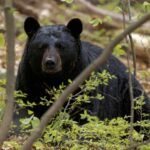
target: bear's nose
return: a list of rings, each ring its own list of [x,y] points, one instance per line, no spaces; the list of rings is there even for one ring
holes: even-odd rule
[[[54,69],[56,64],[56,62],[55,58],[51,57],[52,58],[46,58],[45,63],[45,67],[48,69]]]

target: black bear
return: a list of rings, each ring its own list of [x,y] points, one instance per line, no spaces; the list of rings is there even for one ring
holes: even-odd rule
[[[28,95],[24,100],[24,101],[28,100],[32,102],[36,102],[37,104],[41,101],[41,97],[43,97],[47,94],[45,90],[48,86],[50,88],[54,87],[58,88],[61,83],[68,84],[68,79],[74,80],[87,66],[103,52],[103,49],[99,47],[88,42],[82,41],[80,39],[80,35],[82,31],[82,22],[77,18],[70,20],[67,25],[62,25],[40,26],[37,20],[29,16],[25,21],[24,26],[25,31],[28,37],[24,52],[20,63],[16,81],[16,91],[20,90]],[[97,69],[96,72],[101,72],[105,69],[111,73],[109,74],[115,75],[115,78],[109,82],[109,86],[105,86],[99,85],[96,89],[95,93],[100,93],[104,95],[104,100],[100,101],[96,100],[92,100],[90,104],[83,105],[83,108],[88,110],[89,114],[98,116],[101,120],[106,118],[110,119],[121,116],[130,115],[130,101],[128,81],[128,75],[126,67],[115,56],[111,56],[107,62],[107,63]],[[145,104],[143,107],[143,112],[149,114],[150,114],[150,100],[143,91],[141,86],[134,76],[132,76],[133,84],[133,88],[134,98],[144,95]],[[41,105],[38,105],[33,108],[33,110],[36,116],[40,118],[47,108],[42,107]],[[135,112],[135,120],[141,119],[137,112]]]

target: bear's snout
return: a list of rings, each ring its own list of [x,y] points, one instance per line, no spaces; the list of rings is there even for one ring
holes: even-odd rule
[[[43,72],[51,74],[56,73],[61,71],[62,69],[61,59],[58,57],[59,58],[55,57],[48,57],[44,58],[44,59],[42,63],[42,70]]]
[[[45,63],[46,64],[44,64],[46,68],[51,70],[55,68],[56,67],[56,63],[57,63],[55,58],[53,57],[49,58],[46,58]]]

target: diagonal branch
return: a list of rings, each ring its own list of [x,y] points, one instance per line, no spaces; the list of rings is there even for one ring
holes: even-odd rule
[[[38,127],[31,135],[27,140],[23,146],[22,149],[23,150],[31,149],[32,145],[36,139],[40,137],[47,124],[51,121],[53,116],[58,112],[63,105],[69,95],[75,91],[79,86],[81,84],[89,77],[92,71],[99,67],[104,63],[105,63],[108,58],[111,54],[113,50],[114,47],[121,41],[130,33],[134,30],[136,29],[147,21],[150,20],[150,13],[149,13],[146,15],[137,22],[131,25],[122,33],[115,38],[112,42],[101,55],[80,74],[64,91],[59,98],[49,109],[46,113],[42,116],[40,125]]]

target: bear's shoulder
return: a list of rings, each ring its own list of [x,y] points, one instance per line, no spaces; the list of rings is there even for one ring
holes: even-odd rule
[[[102,54],[105,50],[105,49],[95,44],[89,42],[83,41],[81,42],[82,48],[81,53],[82,61],[85,65],[89,65],[91,63]],[[107,69],[110,73],[115,74],[122,76],[126,76],[127,75],[126,72],[127,69],[125,65],[117,58],[112,54],[111,54],[108,60],[100,67],[97,69],[100,70]]]

